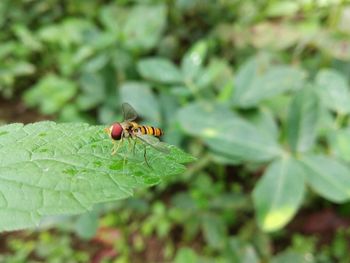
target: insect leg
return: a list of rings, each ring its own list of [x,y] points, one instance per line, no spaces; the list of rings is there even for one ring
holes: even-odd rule
[[[116,141],[113,141],[113,146],[111,155],[114,155],[118,150],[123,141],[123,132],[121,138],[119,141],[117,145],[117,147],[115,147],[116,145]]]
[[[128,152],[131,152],[132,150],[132,144],[131,139],[132,138],[128,137]]]
[[[150,169],[151,167],[148,162],[146,154],[146,149],[147,149],[145,145],[144,146],[144,156],[145,162]]]
[[[135,155],[136,141],[136,137],[134,140],[133,148],[132,153],[133,151],[133,155]]]

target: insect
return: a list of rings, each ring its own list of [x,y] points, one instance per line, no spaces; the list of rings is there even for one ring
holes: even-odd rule
[[[130,142],[131,138],[134,142],[133,150],[135,148],[136,143],[138,139],[139,140],[147,145],[149,145],[155,149],[161,152],[165,153],[169,153],[171,151],[164,144],[157,139],[163,135],[162,129],[150,126],[144,125],[140,125],[135,121],[138,117],[137,113],[131,105],[127,103],[123,103],[122,108],[123,118],[124,118],[123,122],[117,122],[113,124],[108,128],[105,129],[105,130],[113,141],[114,145],[113,147],[112,154],[113,155],[117,152],[120,146],[124,139],[126,139]],[[144,157],[147,165],[149,166],[146,156],[146,147],[144,147]],[[119,140],[118,144],[115,143]]]

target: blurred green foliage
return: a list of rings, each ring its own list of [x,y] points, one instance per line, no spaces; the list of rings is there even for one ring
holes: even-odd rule
[[[52,116],[60,121],[83,121],[107,124],[121,119],[120,104],[125,101],[133,105],[144,122],[162,127],[167,132],[163,140],[183,147],[199,158],[183,175],[168,180],[154,189],[138,193],[134,199],[99,208],[99,218],[78,218],[75,230],[82,238],[92,237],[101,226],[116,230],[121,234],[113,246],[118,254],[114,262],[135,262],[135,254],[150,261],[203,262],[297,262],[346,262],[348,255],[346,249],[348,230],[339,230],[323,248],[317,240],[294,234],[288,224],[301,208],[300,214],[331,206],[349,216],[347,204],[350,198],[349,137],[350,6],[340,0],[290,1],[258,0],[202,0],[148,0],[82,1],[78,0],[22,1],[3,0],[0,4],[0,59],[0,90],[4,97],[21,96],[26,107],[36,107],[42,114]],[[162,241],[160,246],[151,246],[154,239]],[[339,205],[320,199],[318,195]],[[72,225],[64,231],[72,231]],[[160,253],[152,256],[154,250]]]

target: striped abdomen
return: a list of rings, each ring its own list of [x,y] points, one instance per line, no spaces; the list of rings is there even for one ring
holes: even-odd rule
[[[152,135],[158,137],[159,137],[163,135],[163,133],[162,129],[150,126],[141,125],[138,127],[138,131],[143,134]]]

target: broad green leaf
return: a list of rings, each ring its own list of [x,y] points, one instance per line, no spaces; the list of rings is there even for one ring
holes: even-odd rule
[[[268,59],[263,57],[259,57],[249,60],[243,65],[238,72],[235,84],[234,100],[234,104],[240,107],[246,108],[256,106],[261,101],[270,98],[287,91],[300,89],[304,83],[305,73],[301,70],[292,66],[282,65],[277,65],[271,66]]]
[[[207,51],[208,47],[207,42],[203,41],[199,41],[186,53],[182,60],[181,65],[181,70],[184,77],[187,80],[193,81],[196,77],[202,68],[202,65],[206,56]]]
[[[328,110],[326,106],[320,101],[320,111],[318,125],[317,124],[318,128],[317,135],[322,138],[326,138],[330,132],[334,130],[336,122],[334,113]],[[319,99],[320,100],[321,100],[320,96]]]
[[[127,18],[128,13],[126,8],[123,8],[115,4],[110,4],[101,7],[99,15],[99,19],[104,27],[115,34],[119,34],[121,30],[121,25],[124,23]]]
[[[125,82],[120,88],[121,100],[130,104],[137,112],[141,117],[144,117],[151,121],[153,121],[155,125],[159,125],[160,121],[161,121],[160,110],[159,104],[157,99],[153,93],[150,87],[147,83],[137,82]]]
[[[291,104],[292,96],[289,95],[291,94],[280,94],[263,102],[262,105],[265,106],[270,109],[274,116],[282,121],[282,123],[285,123],[288,115],[288,107],[285,106]]]
[[[106,97],[106,93],[104,85],[104,80],[102,76],[100,74],[96,73],[83,73],[79,80],[80,82],[82,92],[79,95],[77,99],[77,103],[78,107],[82,110],[89,110],[95,107],[104,101]]]
[[[331,131],[328,130],[328,132],[327,136],[331,146],[331,149],[336,156],[346,161],[350,161],[350,129],[348,128],[344,129]]]
[[[324,69],[319,72],[316,77],[315,81],[322,99],[323,103],[330,109],[342,114],[350,113],[350,96],[349,87],[345,77],[336,71],[329,69]]]
[[[116,70],[121,72],[131,70],[131,68],[134,72],[134,64],[132,56],[130,55],[133,55],[129,53],[124,50],[119,49],[115,49],[111,55],[112,57],[112,62]],[[114,75],[112,76],[115,76],[115,73],[113,73]]]
[[[134,189],[159,183],[163,177],[181,173],[186,169],[182,164],[194,159],[173,146],[168,146],[171,151],[171,154],[163,154],[152,148],[147,147],[147,157],[150,167],[145,165],[144,152],[144,146],[141,142],[136,145],[135,153],[130,152],[126,141],[121,145],[117,155],[111,155],[112,142],[105,132],[103,126],[90,126],[86,124],[56,124],[52,122],[40,122],[33,124],[26,125],[20,124],[14,124],[0,127],[0,208],[0,231],[19,229],[36,226],[42,218],[49,215],[82,213],[92,209],[93,205],[97,203],[121,199],[131,196]]]
[[[289,251],[285,251],[278,254],[272,259],[271,263],[312,263],[315,261],[311,259],[309,260],[306,255],[296,251],[288,250]]]
[[[243,115],[243,117],[247,119],[261,131],[263,132],[268,136],[269,136],[274,139],[277,140],[279,133],[278,127],[275,119],[273,114],[268,107],[261,107],[255,111],[249,112]]]
[[[232,158],[236,159],[255,161],[267,161],[279,156],[282,152],[276,140],[264,132],[257,129],[254,125],[239,117],[226,107],[218,104],[206,103],[193,103],[181,109],[178,114],[178,118],[182,127],[187,133],[197,137],[201,137],[210,148],[217,153],[221,153]]]
[[[98,225],[98,218],[99,218],[97,213],[94,209],[93,211],[80,215],[75,223],[75,227],[74,229],[76,233],[80,238],[85,239],[90,239],[94,237],[97,231]]]
[[[137,5],[131,9],[128,15],[124,26],[123,27],[124,39],[124,43],[127,48],[133,50],[137,50],[146,51],[155,46],[159,40],[160,36],[164,29],[166,24],[166,7],[163,5]]]
[[[176,254],[174,261],[174,263],[198,263],[199,261],[199,259],[195,251],[190,248],[180,248]]]
[[[308,183],[316,192],[325,198],[329,200],[337,203],[341,203],[350,200],[350,169],[345,165],[339,161],[330,157],[320,155],[318,156],[304,156],[301,160],[306,170],[306,179]]]
[[[248,205],[248,198],[249,198],[246,194],[242,193],[238,193],[228,192],[227,193],[223,192],[224,193],[218,194],[211,199],[209,205],[212,209],[221,209],[234,210],[243,209],[247,207]]]
[[[266,11],[267,15],[270,16],[274,17],[291,16],[297,13],[299,9],[300,4],[299,6],[298,2],[288,0],[284,0],[282,1],[271,3]]]
[[[39,51],[42,49],[42,45],[38,40],[33,31],[29,30],[29,28],[21,24],[18,24],[14,26],[14,31],[17,36],[23,44],[24,45],[29,49],[35,51]]]
[[[94,123],[95,121],[95,119],[90,115],[85,112],[83,112],[78,108],[76,104],[69,104],[65,106],[64,106],[60,112],[58,118],[57,118],[59,122],[81,122]],[[115,122],[115,118],[112,122],[109,122],[109,124]]]
[[[23,61],[18,61],[12,65],[9,69],[12,75],[13,74],[15,76],[28,75],[32,74],[35,72],[35,68],[33,65]]]
[[[233,100],[234,103],[240,105],[239,99],[244,96],[244,93],[247,92],[248,88],[253,85],[253,83],[257,80],[258,76],[258,72],[262,71],[266,71],[267,68],[270,67],[270,57],[263,55],[259,55],[249,59],[241,65],[235,77],[234,87],[235,85]]]
[[[227,155],[221,152],[215,152],[212,148],[211,151],[210,155],[212,159],[215,163],[227,165],[238,165],[242,163],[242,161],[240,157],[229,155]]]
[[[90,21],[86,19],[78,18],[65,18],[61,23],[57,24],[50,24],[44,27],[40,28],[38,33],[38,37],[42,40],[48,43],[57,44],[64,48],[68,48],[73,45],[79,45],[84,44],[88,39],[86,38],[92,34],[97,32],[97,29],[94,24]]]
[[[174,96],[175,97],[181,98],[183,99],[191,97],[192,93],[193,94],[192,90],[187,87],[184,85],[176,85],[178,86],[173,86],[170,91],[170,94]],[[197,91],[196,89],[195,91]]]
[[[152,57],[154,58],[149,58],[139,61],[137,66],[139,72],[143,78],[162,83],[169,84],[174,84],[182,82],[182,77],[181,73],[177,67],[170,61],[166,59],[162,58]]]
[[[101,53],[97,55],[92,57],[87,61],[86,61],[84,65],[82,65],[82,71],[86,72],[88,74],[96,74],[96,72],[100,71],[106,66],[110,59],[109,54],[105,53]]]
[[[223,101],[228,101],[232,97],[233,81],[233,74],[232,69],[227,60],[214,58],[210,60],[209,65],[204,68],[200,73],[197,78],[195,83],[198,87],[202,89],[207,87],[213,89],[220,91],[219,99]]]
[[[280,229],[290,221],[300,207],[305,192],[304,181],[303,168],[297,161],[290,158],[282,158],[284,159],[277,160],[270,164],[262,177],[257,184],[253,192],[253,198],[258,219],[259,224],[264,231],[274,231]]]
[[[288,140],[293,152],[304,152],[310,149],[313,145],[315,141],[318,121],[320,113],[320,106],[318,97],[312,89],[307,88],[302,90],[295,95],[289,107],[289,112],[287,122],[287,130]]]
[[[218,249],[223,248],[227,235],[227,231],[226,226],[222,218],[216,215],[209,214],[202,217],[202,224],[203,234],[206,241],[208,245],[214,248]]]
[[[161,109],[160,112],[162,113],[163,119],[162,126],[166,131],[166,133],[162,136],[163,140],[167,142],[177,146],[180,145],[184,135],[179,127],[177,120],[177,119],[173,117],[176,116],[176,113],[179,107],[179,102],[172,96],[166,91],[161,91],[158,97],[159,99],[159,104],[161,105]]]
[[[226,250],[226,256],[229,260],[229,262],[250,263],[256,263],[260,262],[259,259],[258,255],[255,249],[252,245],[247,242],[245,242],[241,239],[231,237],[229,241],[228,242]]]
[[[194,8],[195,8],[196,5],[200,4],[200,0],[176,0],[175,3],[176,8],[180,9],[183,13],[183,11],[188,11]]]
[[[71,99],[73,98],[76,93],[77,89],[75,83],[67,79],[54,75],[48,75],[40,80],[37,84],[27,91],[25,93],[23,98],[26,104],[31,107],[39,106],[40,111],[44,114],[53,114],[61,110],[64,105]]]

